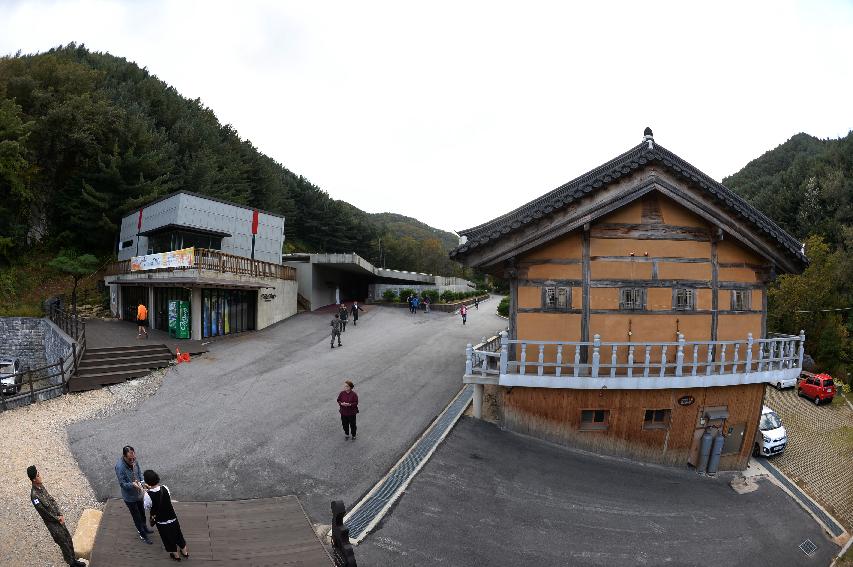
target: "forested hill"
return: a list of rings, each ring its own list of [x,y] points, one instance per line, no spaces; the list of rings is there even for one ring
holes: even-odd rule
[[[771,331],[795,333],[802,329],[806,331],[808,352],[817,362],[816,370],[827,371],[842,379],[853,374],[853,253],[853,131],[843,138],[834,140],[821,140],[806,134],[797,134],[788,141],[751,162],[739,172],[722,180],[723,184],[737,192],[793,235],[805,242],[810,265],[802,275],[782,275],[769,290],[768,326]]]
[[[803,133],[794,136],[783,144],[752,161],[739,172],[724,179],[723,184],[737,192],[793,235],[802,240],[811,234],[820,234],[832,245],[844,243],[845,227],[853,227],[853,131],[845,137],[835,140],[822,140]]]
[[[447,236],[421,223],[395,216],[392,223],[380,215],[376,219],[346,202],[335,200],[314,184],[259,151],[250,141],[242,139],[230,125],[221,125],[214,113],[199,100],[189,100],[143,68],[125,59],[71,44],[42,54],[0,57],[0,265],[24,256],[35,243],[54,249],[70,246],[104,257],[112,253],[120,217],[157,197],[182,189],[286,215],[287,245],[291,251],[354,251],[374,262],[378,261],[380,238],[390,251],[395,240],[408,233],[422,234],[426,226],[441,253],[427,262],[442,273],[456,272],[459,267],[447,259]],[[424,254],[391,259],[395,268],[425,271]]]

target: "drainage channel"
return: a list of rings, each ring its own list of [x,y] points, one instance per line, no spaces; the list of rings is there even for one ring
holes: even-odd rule
[[[846,530],[841,526],[809,497],[795,484],[789,480],[786,476],[773,465],[766,461],[763,466],[769,472],[792,493],[799,499],[801,503],[811,511],[814,516],[818,518],[827,530],[833,537],[837,537],[845,533]]]
[[[364,539],[377,524],[423,466],[441,442],[451,430],[473,398],[473,386],[466,385],[435,420],[425,432],[392,468],[384,478],[360,501],[351,509],[344,519],[345,524],[349,527],[351,543],[357,543]]]

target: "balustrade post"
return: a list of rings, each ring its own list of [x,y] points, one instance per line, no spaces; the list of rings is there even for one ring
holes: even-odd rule
[[[693,360],[692,365],[691,376],[696,376],[698,369],[698,353],[699,345],[694,343],[693,348]]]
[[[504,376],[507,372],[508,362],[508,336],[506,331],[502,331],[500,334],[500,363],[499,374]]]
[[[758,354],[757,371],[761,373],[764,369],[764,344],[760,339],[759,343]]]
[[[594,379],[598,377],[600,360],[600,345],[601,343],[599,334],[595,334],[593,344],[592,371],[591,375]]]
[[[707,349],[706,366],[706,376],[710,376],[712,371],[713,366],[714,346],[716,346],[709,342]]]
[[[745,369],[745,373],[750,375],[752,367],[752,355],[753,345],[754,341],[752,333],[748,333],[747,342],[747,347]]]
[[[734,347],[733,360],[732,373],[735,374],[737,373],[737,368],[739,364],[739,350],[740,344],[735,342]]]
[[[473,369],[473,362],[472,358],[473,354],[473,348],[471,343],[468,343],[466,347],[466,355],[465,372],[466,376],[471,376]]]
[[[611,345],[611,359],[610,378],[614,378],[616,373],[617,357],[617,345]]]
[[[774,361],[776,349],[776,341],[771,341],[769,345],[768,367],[767,370],[770,371],[774,370]]]
[[[718,372],[721,376],[724,372],[726,359],[727,346],[728,345],[724,343],[722,346],[720,358],[720,365],[719,372]]]
[[[540,377],[543,375],[544,365],[544,345],[540,343],[538,351],[538,369],[537,373]]]
[[[573,365],[574,367],[573,374],[576,379],[579,376],[580,368],[580,354],[581,346],[576,343],[575,348]]]
[[[563,344],[557,344],[556,359],[555,376],[559,378],[561,374],[562,356]]]
[[[803,365],[804,351],[804,347],[805,337],[804,330],[801,330],[799,337],[798,358],[798,362],[799,368],[802,372]]]
[[[643,377],[646,378],[649,376],[651,346],[646,344],[645,349],[645,355],[644,362]]]
[[[679,333],[678,336],[678,344],[676,358],[676,377],[682,377],[683,373],[684,350],[685,340],[683,334]]]
[[[520,369],[520,374],[525,376],[526,372],[526,348],[527,344],[525,342],[521,342],[521,346]]]
[[[665,374],[667,362],[667,351],[668,345],[662,345],[661,354],[661,366],[660,370],[659,377],[664,378]]]
[[[627,360],[628,364],[627,374],[628,378],[633,378],[634,352],[635,347],[632,345],[629,346],[628,356]]]

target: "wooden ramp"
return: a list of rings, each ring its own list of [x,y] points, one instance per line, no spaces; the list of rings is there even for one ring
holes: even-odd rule
[[[189,565],[217,565],[330,567],[334,563],[317,537],[296,495],[263,499],[208,502],[173,502],[190,554],[190,560],[181,563]],[[139,539],[126,505],[119,499],[112,499],[107,502],[91,556],[90,567],[140,567],[154,565],[176,565],[164,549],[158,533],[151,534],[154,545],[147,545]]]

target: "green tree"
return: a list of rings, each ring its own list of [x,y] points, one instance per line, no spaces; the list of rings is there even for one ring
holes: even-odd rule
[[[77,313],[77,288],[79,283],[82,278],[90,275],[99,270],[100,264],[97,258],[90,254],[79,254],[73,250],[65,250],[49,262],[49,266],[69,276],[73,279],[72,297],[72,307],[73,313]]]

